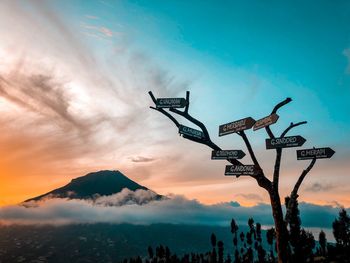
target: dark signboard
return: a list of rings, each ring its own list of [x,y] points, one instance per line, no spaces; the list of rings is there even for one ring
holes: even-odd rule
[[[225,175],[231,176],[231,175],[235,176],[248,175],[255,175],[257,172],[255,165],[227,165],[225,169]]]
[[[300,136],[290,136],[288,137],[283,137],[270,139],[266,139],[266,149],[287,148],[288,147],[298,147],[303,145],[306,141],[307,140]]]
[[[270,115],[261,119],[257,120],[254,125],[253,129],[254,131],[265,127],[270,125],[276,123],[279,117],[277,114],[274,113]]]
[[[186,126],[182,125],[180,125],[179,128],[179,133],[182,134],[193,137],[200,139],[202,139],[204,138],[204,134],[203,132]]]
[[[156,107],[159,108],[182,108],[186,106],[187,104],[187,103],[186,99],[182,98],[158,98],[156,101]]]
[[[225,124],[219,126],[219,136],[221,136],[229,134],[234,133],[252,128],[255,123],[255,121],[253,118],[250,117],[246,118]]]
[[[245,153],[241,150],[221,150],[217,151],[212,151],[212,154],[211,159],[214,160],[218,160],[235,159],[240,159],[244,157],[245,155]]]
[[[317,148],[307,149],[297,150],[297,160],[304,160],[316,158],[317,159],[327,158],[331,158],[335,152],[334,150],[328,147],[324,147],[326,148]]]

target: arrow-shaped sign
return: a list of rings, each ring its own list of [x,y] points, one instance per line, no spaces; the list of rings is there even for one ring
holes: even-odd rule
[[[244,157],[245,155],[245,153],[241,150],[221,150],[217,151],[213,150],[212,153],[211,159],[214,160],[219,160],[236,159],[240,159]]]
[[[259,129],[263,128],[272,124],[276,123],[279,117],[276,113],[274,113],[270,115],[261,119],[257,120],[255,124],[254,125],[253,130],[255,131]]]
[[[306,139],[301,136],[290,136],[288,137],[283,137],[270,139],[266,139],[266,149],[287,148],[290,147],[298,147],[303,145],[306,141]]]
[[[327,158],[331,158],[335,152],[334,150],[328,147],[324,147],[326,148],[317,148],[307,149],[297,150],[297,160],[304,160],[316,158],[317,159]]]
[[[255,123],[255,121],[253,118],[250,117],[246,118],[225,124],[219,126],[219,136],[221,136],[229,134],[234,133],[252,128]]]
[[[179,128],[179,133],[185,135],[192,137],[198,138],[199,139],[203,139],[205,137],[203,132],[186,126],[182,125],[180,125]]]
[[[182,98],[158,98],[156,101],[156,108],[182,108],[186,106],[187,104],[187,103],[186,99]]]
[[[256,165],[227,165],[225,169],[225,175],[228,176],[238,176],[236,177],[243,175],[256,175],[258,171],[257,170],[255,166]]]

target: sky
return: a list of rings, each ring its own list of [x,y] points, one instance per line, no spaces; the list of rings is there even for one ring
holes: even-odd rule
[[[330,147],[337,152],[331,159],[318,160],[300,188],[300,201],[310,204],[326,206],[350,206],[350,143],[348,139],[350,132],[349,104],[350,98],[350,3],[346,1],[271,1],[267,4],[260,1],[178,1],[37,1],[0,1],[0,128],[0,206],[12,205],[64,185],[74,178],[98,170],[119,170],[130,178],[160,194],[177,194],[206,205],[235,201],[244,206],[257,206],[269,202],[268,194],[252,179],[247,177],[236,178],[224,176],[225,161],[210,161],[211,149],[179,137],[176,127],[164,116],[148,107],[154,105],[148,94],[150,90],[158,97],[184,97],[187,90],[191,92],[190,113],[206,125],[213,141],[225,149],[241,149],[247,153],[242,162],[248,165],[252,162],[240,137],[235,133],[218,138],[218,125],[248,117],[259,119],[268,115],[276,104],[288,97],[294,100],[279,110],[279,121],[270,128],[278,135],[292,122],[305,121],[309,122],[292,130],[289,135],[301,135],[307,140],[303,148]],[[296,148],[284,149],[280,179],[281,197],[288,195],[300,174],[309,162],[296,160]],[[265,149],[266,132],[262,129],[257,131],[247,130],[247,135],[267,176],[271,179],[275,151]],[[179,117],[181,124],[192,125]]]

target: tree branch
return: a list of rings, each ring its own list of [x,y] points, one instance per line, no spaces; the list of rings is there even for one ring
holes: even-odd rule
[[[170,111],[183,117],[194,124],[198,126],[202,131],[205,137],[202,139],[190,136],[183,134],[182,137],[198,143],[206,145],[214,150],[221,150],[221,148],[211,141],[209,134],[205,125],[201,122],[195,118],[191,116],[188,112],[189,106],[189,98],[190,92],[187,90],[186,97],[187,104],[184,111],[181,111],[175,108],[169,108],[169,112]],[[249,141],[244,132],[243,131],[241,135],[246,143],[247,147],[252,159],[258,170],[258,175],[250,176],[257,180],[258,185],[262,187],[268,191],[270,191],[271,187],[271,181],[267,178],[265,176],[256,158]],[[163,109],[151,107],[151,108],[156,110],[164,114],[169,118],[175,123],[178,128],[179,124],[175,118],[170,114]],[[242,163],[236,159],[227,159],[227,161],[234,165],[242,165]],[[156,100],[151,91],[149,93],[154,103],[156,104]]]
[[[304,170],[303,171],[299,177],[290,195],[287,205],[287,209],[285,219],[285,220],[288,224],[290,220],[291,213],[297,202],[298,196],[299,198],[298,191],[303,181],[306,176],[310,171],[313,167],[316,161],[316,158],[313,158],[308,167]]]
[[[268,191],[270,191],[271,187],[271,181],[265,176],[263,171],[256,157],[252,147],[244,131],[237,132],[242,138],[245,143],[246,146],[253,162],[255,166],[258,170],[258,172],[256,175],[250,176],[257,180],[258,185],[262,187]]]
[[[200,127],[204,134],[204,138],[202,139],[190,136],[183,134],[182,137],[189,140],[202,144],[206,145],[212,149],[215,150],[221,150],[221,148],[211,141],[208,131],[204,124],[198,120],[194,118],[188,113],[189,105],[190,105],[189,100],[190,93],[188,90],[186,93],[186,98],[187,104],[184,111],[183,112],[174,108],[170,108],[169,110],[185,118],[196,125]],[[150,108],[156,110],[160,112],[166,116],[178,127],[180,126],[179,122],[168,112],[161,108],[156,108],[151,106]],[[229,162],[235,165],[239,165],[241,164],[238,160],[234,159],[227,159]],[[156,104],[156,99],[151,91],[149,91],[149,95],[151,96],[153,102]]]
[[[292,192],[291,193],[291,198],[297,198],[298,196],[298,192],[299,188],[307,174],[308,174],[313,167],[316,161],[316,158],[313,158],[308,167],[304,170],[303,171],[301,175],[299,176],[298,180],[295,185]]]
[[[155,110],[160,112],[170,119],[178,128],[180,124],[179,123],[174,117],[163,109],[162,108],[158,108],[150,106],[151,109]],[[156,105],[156,100],[152,92],[150,91],[148,92],[151,98],[155,105]]]
[[[245,143],[246,146],[253,162],[256,167],[261,169],[261,167],[257,159],[250,143],[249,140],[246,135],[244,131],[241,131],[237,133],[242,137],[242,138]]]
[[[294,124],[293,122],[291,123],[290,123],[289,127],[286,128],[285,131],[282,132],[281,137],[284,137],[291,129],[300,125],[306,124],[308,122],[306,121],[301,121],[303,122],[299,122]]]
[[[273,179],[273,184],[275,189],[278,189],[279,183],[280,166],[281,162],[282,152],[282,148],[276,148],[276,156],[274,168]]]
[[[292,99],[288,97],[289,98],[287,98],[283,101],[277,104],[272,111],[271,114],[276,113],[278,112],[276,111],[280,110],[278,109],[292,101]]]
[[[277,104],[273,109],[271,113],[271,115],[275,113],[277,113],[278,110],[283,106],[287,104],[293,100],[290,98],[286,98],[285,100]],[[274,139],[275,137],[273,133],[270,128],[270,126],[266,126],[265,129],[267,133],[270,138],[270,139]]]
[[[272,183],[275,190],[278,191],[279,181],[280,166],[281,162],[282,152],[282,148],[276,148],[276,158],[274,168],[273,179],[273,183]],[[285,100],[277,104],[273,109],[271,113],[271,115],[274,114],[276,114],[279,109],[285,105],[292,101],[292,99],[290,98],[286,98]],[[266,126],[265,129],[270,138],[270,139],[274,139],[275,137],[273,133],[270,128],[270,126]]]

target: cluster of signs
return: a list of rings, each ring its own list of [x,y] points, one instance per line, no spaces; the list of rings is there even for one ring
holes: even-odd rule
[[[250,117],[231,122],[219,126],[219,136],[222,136],[250,129],[252,128],[255,131],[273,124],[276,123],[279,117],[276,113],[270,115],[256,121]],[[295,147],[301,147],[307,140],[301,136],[297,135],[297,136],[282,137],[269,139],[266,139],[266,149],[271,149]],[[324,148],[318,148],[297,150],[297,160],[331,158],[335,152],[335,151],[328,147]],[[227,165],[225,171],[225,175],[231,176],[252,175],[256,175],[258,172],[256,165]],[[160,98],[156,100],[156,108],[182,108],[186,107],[188,103],[186,99],[182,98]],[[245,153],[241,150],[222,150],[218,151],[212,151],[211,160],[225,160],[240,159],[244,157]],[[203,132],[180,124],[179,129],[179,134],[198,139],[204,139],[205,137]]]

